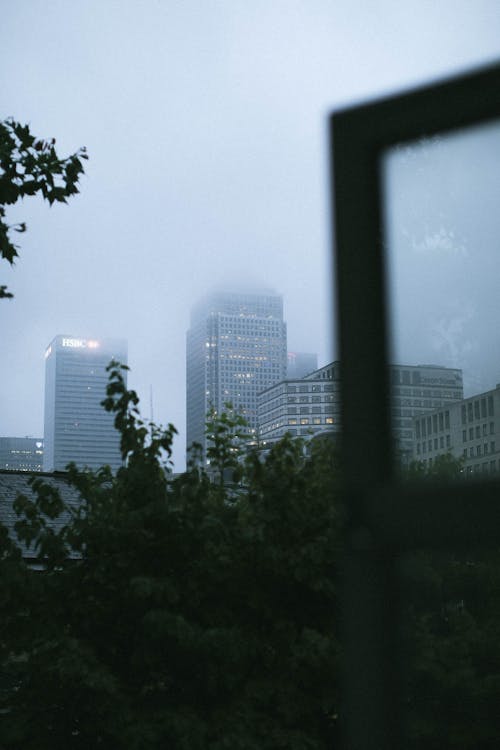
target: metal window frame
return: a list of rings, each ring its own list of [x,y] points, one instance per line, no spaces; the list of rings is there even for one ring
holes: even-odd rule
[[[400,554],[421,547],[438,549],[498,545],[500,524],[500,482],[494,479],[442,485],[397,482],[390,424],[387,297],[383,233],[382,157],[391,146],[500,119],[500,65],[493,65],[445,81],[334,113],[330,120],[331,187],[336,285],[337,328],[342,368],[342,403],[344,488],[348,511],[343,566],[342,626],[345,657],[341,742],[345,748],[386,750],[401,747],[400,678],[397,655],[399,603],[396,564]]]

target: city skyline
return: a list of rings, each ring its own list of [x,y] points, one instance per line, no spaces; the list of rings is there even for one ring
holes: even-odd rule
[[[2,280],[16,296],[0,304],[1,357],[0,432],[7,435],[43,434],[43,347],[59,331],[71,331],[76,336],[124,336],[129,340],[130,386],[138,392],[145,417],[149,415],[151,390],[155,421],[175,424],[179,432],[172,455],[177,470],[183,470],[185,459],[185,338],[191,305],[213,284],[271,286],[284,296],[290,351],[317,351],[319,366],[337,358],[334,329],[327,117],[335,109],[446,76],[500,57],[500,7],[496,1],[422,3],[381,0],[376,9],[344,0],[331,4],[316,0],[284,6],[280,2],[243,4],[225,0],[210,6],[191,0],[181,3],[134,2],[42,3],[7,3],[2,15],[4,35],[0,71],[3,115],[29,124],[36,137],[54,138],[61,158],[86,145],[89,157],[79,190],[67,205],[48,206],[32,198],[7,209],[7,223],[27,222],[27,232],[16,237],[20,255],[13,270],[4,264]],[[460,311],[450,308],[435,315],[433,348],[418,354],[404,350],[404,361],[453,365],[452,356],[469,352],[472,304]],[[437,225],[427,245],[421,232],[411,232],[426,269],[438,238],[449,242],[450,232],[443,238]],[[404,301],[416,299],[409,312],[419,322],[423,307],[414,290],[419,281],[403,269]],[[474,243],[470,243],[466,277],[477,280]],[[412,326],[408,343],[418,342]],[[428,288],[439,293],[439,282]],[[455,244],[459,250],[464,228]]]

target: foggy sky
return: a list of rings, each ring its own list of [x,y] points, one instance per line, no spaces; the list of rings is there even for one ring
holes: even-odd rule
[[[334,352],[331,309],[330,243],[326,117],[335,108],[500,58],[500,6],[497,1],[466,0],[358,2],[309,0],[305,2],[122,0],[89,0],[79,4],[58,0],[21,0],[2,7],[1,115],[30,123],[37,137],[55,137],[62,157],[85,145],[90,153],[80,193],[65,206],[50,207],[32,198],[8,212],[8,221],[27,220],[29,232],[19,236],[20,258],[13,272],[3,262],[0,274],[16,298],[0,302],[1,361],[0,436],[43,435],[44,349],[56,334],[128,339],[131,385],[139,391],[145,415],[149,417],[151,385],[155,421],[172,421],[180,431],[174,460],[179,471],[184,465],[185,419],[185,338],[191,306],[213,286],[240,284],[274,287],[284,298],[290,350],[318,351],[320,366],[329,360]],[[441,364],[439,349],[433,358]]]

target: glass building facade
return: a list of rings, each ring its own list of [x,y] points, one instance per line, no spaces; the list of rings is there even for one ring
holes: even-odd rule
[[[105,411],[101,403],[105,397],[108,378],[106,368],[112,359],[127,364],[127,343],[123,340],[75,338],[71,336],[61,335],[55,337],[45,352],[46,366],[44,434],[44,471],[65,470],[68,463],[73,461],[81,468],[87,466],[94,469],[108,463],[114,471],[122,464],[119,448],[119,435],[114,426],[114,415]]]
[[[257,399],[259,392],[286,378],[287,358],[287,339],[286,324],[283,319],[283,302],[281,296],[269,293],[236,293],[221,292],[212,294],[197,305],[192,311],[190,329],[187,334],[187,443],[188,451],[193,442],[200,444],[205,452],[205,425],[207,413],[211,407],[220,412],[229,401],[247,419],[251,433],[255,433],[258,426]]]

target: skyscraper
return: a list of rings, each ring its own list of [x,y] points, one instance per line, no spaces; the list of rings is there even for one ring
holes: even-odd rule
[[[205,451],[205,424],[207,411],[212,407],[221,412],[228,401],[245,416],[253,433],[257,428],[257,396],[260,391],[285,378],[287,362],[286,324],[283,320],[283,302],[281,296],[271,293],[239,293],[220,292],[209,295],[192,310],[190,329],[187,334],[187,448],[197,441]]]
[[[119,449],[119,434],[114,427],[114,415],[105,411],[101,404],[105,396],[108,377],[106,367],[113,358],[123,364],[127,364],[127,344],[122,340],[76,338],[71,336],[60,335],[55,337],[45,352],[46,366],[44,434],[44,471],[64,470],[69,461],[73,461],[80,467],[97,468],[107,463],[115,470],[122,464]]]

